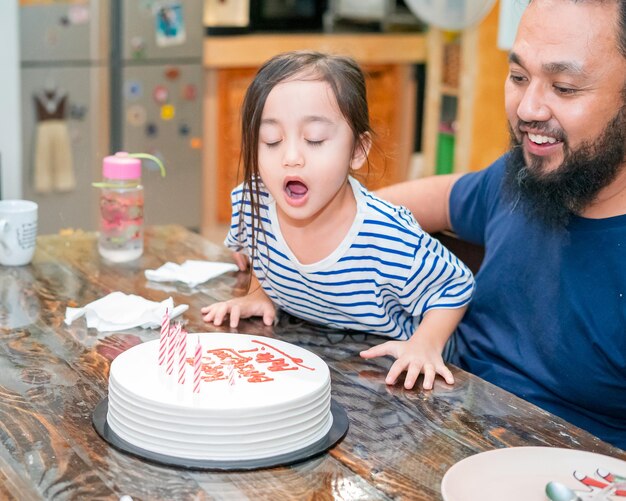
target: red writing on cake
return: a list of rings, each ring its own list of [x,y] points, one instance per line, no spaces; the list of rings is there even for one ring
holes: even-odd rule
[[[252,340],[252,342],[261,345],[260,347],[236,350],[232,348],[220,348],[207,350],[202,358],[201,368],[203,381],[210,382],[228,380],[230,367],[232,367],[239,378],[243,378],[250,383],[256,383],[269,382],[274,380],[268,373],[287,371],[296,371],[303,369],[314,371],[315,369],[304,365],[301,358],[293,357],[269,344],[258,340]],[[193,358],[187,358],[187,363],[193,366]]]

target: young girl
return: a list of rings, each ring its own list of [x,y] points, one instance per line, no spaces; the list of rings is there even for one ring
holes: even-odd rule
[[[372,132],[370,128],[364,76],[358,65],[350,58],[311,52],[292,52],[276,56],[262,66],[247,91],[242,109],[242,158],[245,181],[232,192],[233,221],[225,244],[250,256],[253,273],[248,295],[202,308],[203,320],[219,325],[230,314],[230,327],[237,327],[240,318],[259,316],[270,326],[277,307],[303,319],[341,329],[355,329],[393,339],[361,353],[364,358],[390,355],[396,358],[385,381],[393,385],[401,373],[406,370],[405,387],[411,389],[420,373],[424,373],[423,388],[430,389],[438,373],[451,385],[454,381],[441,356],[444,345],[463,315],[474,288],[472,273],[435,239],[423,232],[408,210],[378,199],[349,175],[365,164],[371,143]]]

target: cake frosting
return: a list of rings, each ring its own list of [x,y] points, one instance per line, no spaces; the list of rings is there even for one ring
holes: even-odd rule
[[[256,460],[293,452],[312,444],[324,437],[332,427],[332,415],[330,411],[330,372],[324,361],[316,355],[300,347],[275,339],[239,334],[206,333],[187,335],[187,360],[184,366],[185,384],[178,383],[178,371],[168,376],[164,367],[158,364],[159,340],[149,341],[133,347],[119,355],[110,367],[107,424],[118,437],[139,448],[168,456],[198,460],[225,461]],[[201,383],[199,393],[193,393],[193,355],[198,341],[202,347]]]

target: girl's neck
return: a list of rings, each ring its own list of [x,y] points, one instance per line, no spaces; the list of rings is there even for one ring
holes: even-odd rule
[[[282,235],[287,245],[301,264],[312,264],[318,262],[327,257],[335,250],[344,239],[352,225],[356,216],[356,200],[350,183],[347,180],[344,186],[323,209],[307,219],[297,219],[289,217],[277,207],[277,215]]]

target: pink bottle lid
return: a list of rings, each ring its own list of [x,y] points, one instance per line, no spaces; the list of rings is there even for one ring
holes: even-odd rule
[[[132,157],[126,152],[119,152],[114,155],[105,157],[103,160],[102,172],[104,178],[113,179],[141,179],[141,159]]]

